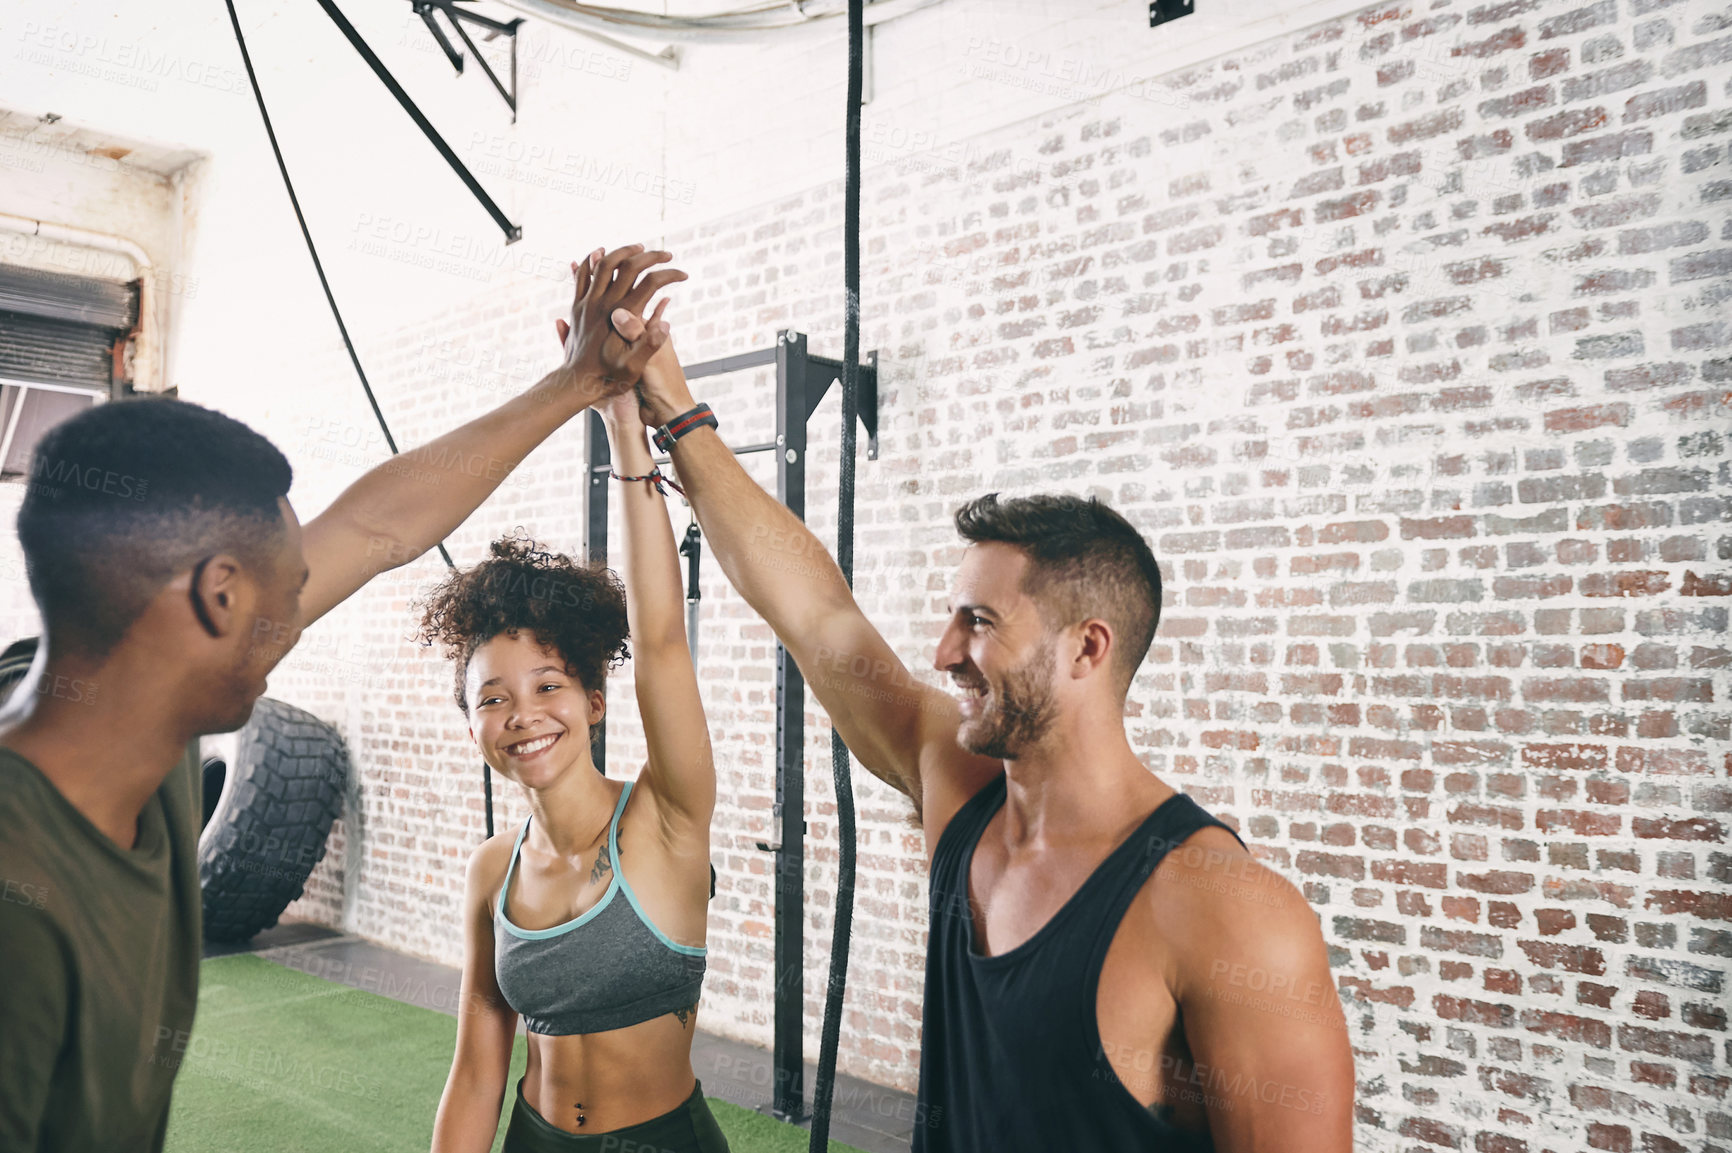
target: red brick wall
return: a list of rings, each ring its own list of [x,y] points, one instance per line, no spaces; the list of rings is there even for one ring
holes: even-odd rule
[[[1171,103],[1110,95],[973,139],[964,150],[875,164],[864,179],[863,340],[882,357],[883,456],[859,463],[859,598],[911,667],[926,674],[958,548],[947,517],[967,495],[1052,489],[1103,494],[1146,531],[1171,578],[1161,635],[1132,693],[1127,726],[1150,768],[1238,827],[1261,859],[1301,885],[1321,920],[1358,1054],[1359,1149],[1508,1151],[1732,1148],[1725,985],[1728,966],[1728,559],[1729,274],[1732,270],[1732,18],[1712,3],[1483,3],[1383,5],[1162,78]],[[479,833],[479,793],[442,664],[392,643],[407,627],[406,597],[440,575],[435,557],[383,580],[348,612],[356,634],[401,664],[342,693],[310,676],[277,691],[341,718],[357,741],[363,847],[350,818],[301,909],[411,950],[455,960],[463,857]],[[722,774],[705,1027],[766,1043],[771,974],[769,812],[773,786],[772,638],[711,569],[705,588],[701,670]],[[764,346],[791,325],[828,356],[840,353],[840,184],[825,182],[665,238],[692,276],[672,317],[688,362]],[[844,1070],[913,1088],[926,912],[920,844],[899,797],[857,772],[862,838]],[[539,283],[473,321],[456,312],[408,334],[375,373],[412,400],[397,436],[411,444],[500,399],[464,360],[538,339],[560,293]],[[461,563],[515,522],[571,550],[581,543],[581,434],[575,425],[532,460],[533,481],[498,497],[451,544]],[[815,1056],[835,855],[826,731],[817,709],[808,714],[807,1047]],[[773,375],[761,371],[703,385],[730,439],[759,441],[771,427]],[[815,416],[810,521],[833,533],[835,398]],[[627,671],[612,687],[614,774],[637,753]]]

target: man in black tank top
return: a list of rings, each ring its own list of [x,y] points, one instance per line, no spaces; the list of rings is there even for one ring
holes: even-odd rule
[[[646,421],[673,431],[672,458],[707,539],[732,583],[774,629],[860,762],[913,801],[930,864],[930,923],[914,1153],[1014,1153],[1230,1150],[1234,1153],[1343,1153],[1351,1148],[1354,1076],[1351,1050],[1316,916],[1292,884],[1256,862],[1232,831],[1142,765],[1125,731],[1128,689],[1153,641],[1160,605],[1160,570],[1139,532],[1103,503],[1066,496],[974,500],[955,514],[967,542],[934,662],[956,686],[956,696],[917,681],[858,607],[833,560],[802,522],[749,478],[692,398],[669,345],[651,361],[639,390]],[[1154,692],[1206,717],[1212,703],[1166,670],[1148,684],[1132,712],[1140,717]],[[1161,743],[1154,726],[1139,741]]]

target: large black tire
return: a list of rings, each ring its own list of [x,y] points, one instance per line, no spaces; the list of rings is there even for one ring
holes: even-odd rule
[[[307,878],[324,854],[330,829],[340,811],[349,769],[347,752],[337,731],[313,715],[281,701],[261,697],[238,737],[233,765],[228,764],[221,795],[201,835],[198,852],[205,940],[215,942],[241,942],[276,924],[285,907],[302,894]]]

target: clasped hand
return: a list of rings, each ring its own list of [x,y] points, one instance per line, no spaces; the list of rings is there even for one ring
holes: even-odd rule
[[[601,394],[593,405],[609,425],[656,425],[692,405],[671,344],[669,326],[661,319],[668,301],[660,300],[647,322],[642,315],[644,307],[659,289],[687,278],[684,272],[671,268],[645,274],[647,269],[672,258],[667,251],[644,251],[643,245],[634,245],[605,254],[599,249],[573,268],[576,287],[571,323],[556,319],[556,328],[566,355],[564,369],[596,382]]]
[[[599,248],[582,262],[573,262],[575,293],[570,320],[556,320],[556,328],[564,351],[563,372],[600,390],[597,407],[607,409],[616,397],[630,394],[653,357],[668,344],[670,328],[661,318],[668,301],[662,299],[646,323],[641,315],[646,304],[662,288],[687,278],[685,273],[676,269],[647,270],[672,258],[668,251],[646,251],[644,245],[636,244],[605,253]]]

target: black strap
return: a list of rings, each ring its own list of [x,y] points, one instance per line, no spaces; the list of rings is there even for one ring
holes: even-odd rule
[[[233,0],[224,0],[246,71],[275,159],[316,273],[350,359],[392,454],[400,453],[367,379],[336,302],[300,206],[255,74]],[[486,829],[488,837],[494,836],[494,828],[490,766],[483,761],[483,775]],[[449,569],[456,568],[442,540],[436,546]]]

